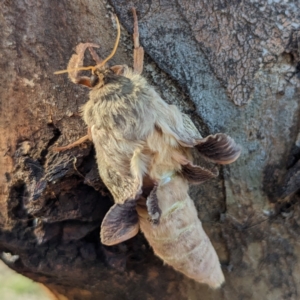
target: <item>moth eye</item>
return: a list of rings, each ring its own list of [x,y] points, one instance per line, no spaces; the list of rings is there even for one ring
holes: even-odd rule
[[[115,73],[110,69],[106,69],[104,72],[104,73],[105,76],[110,75]]]
[[[93,87],[98,84],[99,80],[99,77],[97,75],[93,74],[94,75],[91,75],[90,79],[91,87]]]

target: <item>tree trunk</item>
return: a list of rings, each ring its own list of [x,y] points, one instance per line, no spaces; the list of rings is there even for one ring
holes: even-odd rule
[[[295,1],[211,1],[207,0],[149,1],[111,1],[112,7],[104,1],[28,1],[2,1],[1,10],[1,71],[0,202],[0,250],[2,260],[14,270],[44,284],[56,294],[75,299],[299,299],[297,288],[300,279],[299,255],[300,185],[299,83],[300,65],[299,54],[300,38],[299,3]],[[51,151],[53,144],[66,145],[86,134],[86,128],[79,115],[80,106],[88,100],[88,90],[70,83],[65,75],[53,75],[54,71],[65,69],[74,48],[79,42],[92,42],[100,45],[98,54],[105,58],[113,48],[116,32],[108,13],[114,9],[124,27],[132,34],[133,24],[130,6],[136,6],[139,15],[140,39],[146,53],[144,75],[167,102],[175,104],[184,112],[189,114],[203,135],[219,132],[229,133],[243,147],[242,155],[234,164],[220,168],[220,177],[197,187],[191,187],[191,195],[195,202],[205,229],[216,249],[223,267],[226,283],[221,289],[214,291],[179,274],[156,258],[142,234],[118,246],[106,247],[100,243],[99,230],[102,219],[113,202],[107,190],[99,178],[92,145],[88,144],[59,154]],[[132,37],[123,28],[120,46],[111,63],[132,65]]]

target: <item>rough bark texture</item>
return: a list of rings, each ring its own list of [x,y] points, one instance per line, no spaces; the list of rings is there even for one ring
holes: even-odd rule
[[[87,145],[59,154],[51,153],[51,146],[68,144],[87,133],[78,112],[81,105],[87,100],[88,91],[69,82],[66,76],[55,76],[52,72],[65,68],[75,46],[80,42],[92,42],[100,45],[99,54],[104,58],[113,47],[115,32],[108,14],[112,8],[104,1],[26,1],[1,1],[1,41],[0,180],[0,245],[1,257],[10,267],[71,299],[299,299],[300,268],[299,263],[300,178],[299,87],[300,70],[299,51],[300,38],[299,3],[295,1],[210,1],[206,0],[150,1],[111,1],[124,27],[132,33],[132,17],[128,9],[134,5],[139,12],[141,42],[147,54],[144,75],[157,89],[168,103],[174,103],[191,116],[202,134],[227,132],[243,146],[243,153],[235,164],[221,168],[221,177],[190,190],[199,212],[199,216],[219,255],[227,282],[221,290],[214,291],[183,276],[166,266],[156,257],[141,234],[127,242],[115,247],[104,247],[99,241],[99,226],[112,201],[110,196],[98,177],[92,145]],[[132,40],[126,30],[122,30],[121,45],[111,63],[132,65]]]

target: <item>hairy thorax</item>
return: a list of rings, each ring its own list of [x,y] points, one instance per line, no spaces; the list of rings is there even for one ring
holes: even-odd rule
[[[100,145],[96,145],[103,154],[103,151],[110,156],[110,160],[115,160],[117,156],[110,150],[119,148],[125,157],[132,157],[130,167],[132,174],[142,180],[141,176],[147,175],[155,182],[166,182],[170,180],[175,173],[181,171],[181,164],[173,158],[179,155],[189,156],[189,151],[180,145],[173,135],[162,132],[161,126],[157,125],[160,119],[158,114],[167,109],[172,112],[173,107],[166,105],[152,87],[147,83],[143,77],[132,72],[131,68],[125,67],[121,75],[118,75],[109,70],[105,70],[98,72],[98,82],[90,93],[90,99],[83,107],[83,113],[84,119],[87,125],[92,128],[92,132],[101,133],[101,139],[110,139],[112,147],[105,149]],[[180,115],[174,114],[174,122],[179,120]]]
[[[99,77],[99,83],[90,91],[90,99],[82,108],[84,120],[89,127],[96,126],[96,128],[106,130],[118,138],[131,140],[144,139],[153,128],[155,117],[151,108],[151,96],[148,85],[143,77],[134,73],[127,67],[122,75],[115,74],[111,71],[103,70],[103,77]]]

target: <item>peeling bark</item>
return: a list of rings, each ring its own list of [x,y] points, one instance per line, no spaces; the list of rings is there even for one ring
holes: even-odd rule
[[[0,129],[0,257],[13,269],[45,285],[55,292],[72,299],[200,299],[298,299],[298,284],[300,276],[299,260],[300,194],[299,74],[299,4],[294,1],[182,1],[110,1],[127,31],[132,32],[132,17],[128,9],[134,5],[139,13],[141,43],[147,52],[144,74],[167,102],[175,104],[183,111],[189,114],[203,135],[224,132],[230,134],[243,148],[242,156],[235,164],[221,168],[219,177],[198,187],[191,187],[191,196],[195,201],[201,220],[219,255],[227,283],[219,290],[213,291],[184,277],[165,265],[156,257],[141,234],[131,240],[114,247],[105,247],[99,241],[99,225],[113,201],[98,175],[93,147],[89,144],[58,154],[51,151],[53,145],[66,145],[87,133],[79,114],[80,106],[87,101],[88,91],[69,82],[66,76],[54,76],[53,72],[65,68],[75,46],[81,42],[90,42],[100,45],[98,52],[103,58],[111,51],[116,33],[109,17],[110,5],[103,1],[29,1],[3,1],[1,8],[2,37],[1,42]],[[132,38],[123,28],[121,44],[111,63],[132,65]],[[15,256],[13,260],[4,252]]]

